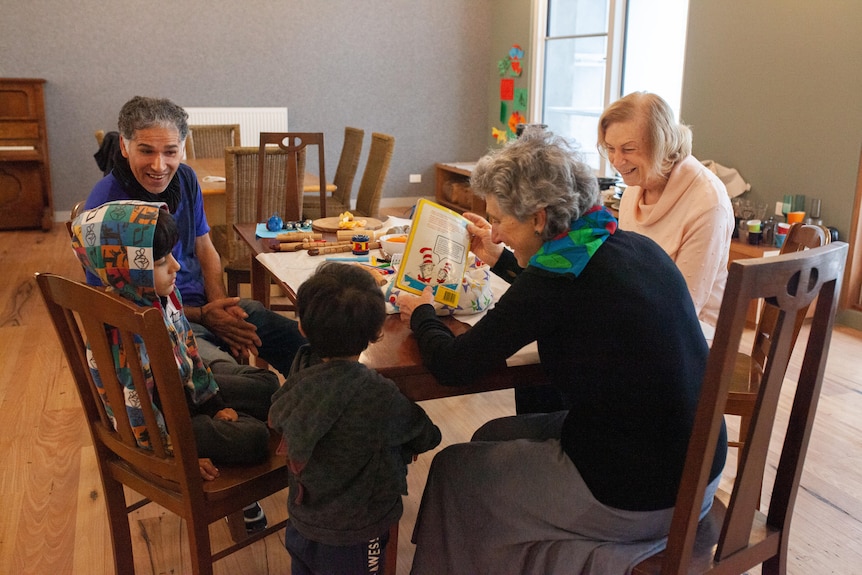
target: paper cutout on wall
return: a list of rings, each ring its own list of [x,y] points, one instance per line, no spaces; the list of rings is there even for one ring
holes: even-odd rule
[[[508,109],[507,104],[505,101],[501,101],[500,116],[500,122],[504,124],[507,122],[508,114]]]
[[[514,135],[517,131],[517,125],[520,123],[526,123],[526,119],[519,111],[514,111],[511,115],[508,122],[508,128],[510,132]]]
[[[509,75],[515,77],[519,77],[522,71],[520,62],[524,55],[524,52],[518,44],[514,44],[510,50],[508,55],[509,61]]]
[[[527,110],[528,96],[528,92],[527,88],[515,88],[513,96],[513,102],[512,107],[513,111],[520,111],[524,112]]]
[[[498,72],[501,77],[506,75],[510,68],[510,60],[507,58],[499,60],[497,65],[498,67]]]
[[[507,100],[511,101],[514,96],[514,80],[510,79],[501,79],[500,88],[500,100]]]
[[[508,139],[508,133],[504,130],[500,130],[496,127],[492,127],[492,135],[496,140],[497,144],[505,144]]]

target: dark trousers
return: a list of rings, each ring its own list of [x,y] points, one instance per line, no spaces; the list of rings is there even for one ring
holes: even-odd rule
[[[247,465],[261,463],[267,456],[270,433],[266,423],[272,395],[278,389],[279,381],[275,373],[255,367],[220,360],[208,364],[219,386],[219,393],[227,406],[237,411],[239,420],[232,422],[217,420],[207,415],[195,415],[191,421],[200,458],[209,458],[217,465]]]
[[[335,546],[318,543],[303,537],[289,521],[285,533],[285,545],[291,557],[291,575],[384,575],[386,547],[389,539],[389,530],[372,540],[345,546]]]

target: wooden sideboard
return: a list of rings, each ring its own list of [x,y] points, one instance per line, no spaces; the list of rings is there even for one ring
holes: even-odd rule
[[[461,162],[457,163],[436,163],[435,168],[435,202],[461,213],[468,211],[485,216],[485,204],[484,200],[474,195],[470,188],[470,176],[477,162]]]
[[[51,229],[53,222],[53,209],[43,88],[45,79],[26,79],[0,78],[0,229],[40,228],[46,231]]]

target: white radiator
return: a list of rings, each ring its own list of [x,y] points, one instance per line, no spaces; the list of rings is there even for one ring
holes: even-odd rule
[[[193,125],[222,124],[240,124],[241,145],[258,147],[259,143],[259,133],[264,132],[288,132],[288,111],[286,107],[226,107],[222,108],[186,107],[185,111],[189,114],[188,124]]]

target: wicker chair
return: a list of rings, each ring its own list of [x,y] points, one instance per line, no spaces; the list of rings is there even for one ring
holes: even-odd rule
[[[364,130],[351,127],[345,127],[344,142],[333,182],[337,190],[326,200],[327,212],[331,215],[349,210],[351,200],[353,183],[357,171],[364,137]],[[303,219],[316,219],[321,217],[320,200],[318,196],[306,195],[303,200]]]
[[[262,193],[262,212],[258,208],[258,169],[259,147],[227,147],[225,151],[225,224],[213,226],[211,234],[214,245],[221,256],[227,279],[228,296],[238,296],[240,283],[250,283],[250,249],[237,235],[233,228],[234,223],[255,223],[263,221],[274,212],[282,213],[285,200],[286,151],[276,147],[267,148]],[[298,156],[298,173],[305,173],[305,154],[301,152]]]
[[[394,147],[394,136],[378,133],[372,133],[372,140],[368,158],[357,196],[356,205],[352,211],[355,215],[369,217],[377,217],[382,191],[388,171]],[[331,212],[334,213],[336,209],[343,208],[341,211],[349,210],[349,206],[337,206],[333,201]]]
[[[240,146],[240,126],[236,124],[227,124],[223,125],[189,125],[189,132],[186,142],[186,157],[190,159],[201,158],[222,158],[226,147]]]

